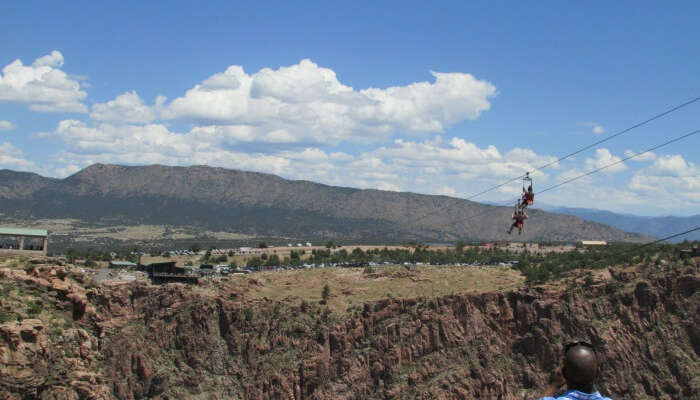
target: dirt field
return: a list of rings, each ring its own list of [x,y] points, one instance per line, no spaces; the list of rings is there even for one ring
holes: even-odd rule
[[[477,293],[512,288],[523,283],[524,279],[518,271],[501,267],[446,267],[424,266],[408,270],[401,266],[376,267],[373,274],[365,274],[361,268],[334,268],[282,271],[270,271],[252,274],[230,276],[222,280],[222,285],[230,285],[243,290],[246,297],[255,298],[285,299],[291,302],[319,302],[324,285],[328,284],[330,289],[329,307],[336,312],[343,312],[352,306],[388,297],[401,298],[431,297],[462,293]]]
[[[125,226],[118,225],[112,226],[90,226],[82,221],[74,219],[41,219],[32,221],[23,221],[3,220],[3,224],[27,228],[37,228],[49,230],[52,235],[62,236],[69,235],[75,237],[76,242],[89,242],[99,238],[108,238],[123,241],[153,241],[165,239],[173,240],[188,239],[194,240],[201,236],[205,236],[221,240],[241,240],[254,238],[254,236],[232,232],[221,232],[204,230],[200,228],[183,226],[151,225]]]

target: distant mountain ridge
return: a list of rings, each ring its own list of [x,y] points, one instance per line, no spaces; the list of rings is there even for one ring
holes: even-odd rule
[[[644,241],[651,238],[643,235],[631,234],[594,222],[585,221],[576,217],[532,210],[523,236],[505,234],[510,222],[511,207],[497,207],[445,196],[338,187],[298,180],[286,180],[275,175],[203,166],[175,167],[158,165],[144,166],[130,166],[95,164],[64,179],[45,178],[35,174],[0,170],[0,212],[16,218],[74,218],[91,222],[109,223],[125,225],[160,224],[179,226],[196,226],[263,236],[309,238],[328,240],[397,241],[417,240],[422,241],[485,240],[513,239],[547,241],[574,241],[584,239],[599,239],[613,241]]]
[[[700,215],[696,215],[685,217],[669,216],[651,217],[620,213],[615,213],[610,211],[594,209],[549,206],[540,208],[547,211],[576,216],[591,221],[597,222],[630,232],[638,233],[662,238],[700,226]],[[695,231],[683,236],[670,240],[677,242],[685,240],[700,240],[700,231]]]

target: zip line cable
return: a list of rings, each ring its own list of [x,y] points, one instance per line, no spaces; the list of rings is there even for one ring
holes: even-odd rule
[[[639,249],[643,247],[649,246],[663,241],[690,233],[700,230],[700,226],[699,225],[698,227],[679,233],[668,236],[664,238],[640,245],[634,248],[635,249]]]
[[[646,243],[640,244],[627,249],[620,252],[618,255],[623,254],[634,252],[643,248],[649,246],[680,236],[696,231],[700,230],[700,226],[691,229],[683,232],[670,235],[663,238]],[[588,264],[588,267],[594,266],[596,264],[600,263],[602,264],[610,261],[605,259],[601,259]]]
[[[588,172],[566,180],[560,183],[551,186],[537,192],[538,196],[546,192],[554,189],[587,176],[592,175],[606,169],[652,151],[700,133],[700,129],[698,129],[649,148],[643,151],[638,152],[612,163],[600,167]],[[488,213],[493,210],[489,209],[482,212],[471,215],[465,219],[469,220]],[[428,213],[423,218],[415,220],[416,222],[426,217],[435,214],[433,213]],[[509,203],[504,203],[503,206],[507,205]],[[513,201],[509,201],[511,204]]]
[[[650,148],[644,151],[639,152],[624,158],[618,161],[611,163],[599,168],[593,170],[581,175],[568,179],[558,184],[549,187],[542,190],[538,191],[538,195],[566,184],[601,171],[608,168],[624,162],[628,160],[657,149],[691,136],[700,133],[700,129],[693,131]]]
[[[612,135],[608,137],[595,142],[559,158],[556,160],[543,165],[532,170],[527,173],[511,179],[470,196],[464,198],[460,198],[460,200],[469,200],[521,179],[526,176],[531,172],[539,171],[571,157],[591,148],[608,141],[632,130],[647,124],[694,103],[700,101],[700,96],[692,99],[647,119]],[[414,220],[414,222],[420,221],[434,214],[434,212],[430,212]],[[455,204],[450,204],[442,209],[447,209]]]
[[[562,161],[598,145],[608,141],[625,133],[654,121],[700,100],[700,96],[688,101],[647,119],[612,135],[583,147],[577,150],[548,163],[536,168],[528,173],[539,171]],[[493,186],[476,194],[467,197],[464,199],[469,200],[518,180],[520,180],[528,174],[523,174],[498,185]]]

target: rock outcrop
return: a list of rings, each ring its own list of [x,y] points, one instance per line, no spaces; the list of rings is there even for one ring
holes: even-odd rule
[[[112,399],[111,389],[101,375],[99,361],[103,356],[97,351],[98,339],[87,330],[73,322],[80,322],[89,308],[83,284],[85,279],[77,269],[68,269],[55,264],[50,266],[31,261],[32,268],[28,271],[12,269],[0,269],[0,275],[3,285],[3,295],[0,306],[11,303],[12,289],[16,288],[15,300],[24,300],[30,297],[43,298],[45,307],[42,316],[52,315],[50,326],[38,317],[7,321],[0,325],[0,399]]]
[[[551,285],[477,295],[455,295],[430,299],[387,299],[351,309],[344,315],[331,314],[324,306],[311,304],[300,307],[298,301],[278,302],[266,299],[247,299],[238,291],[225,285],[202,287],[173,284],[154,286],[141,282],[87,287],[74,280],[70,271],[61,281],[61,269],[35,268],[36,274],[13,270],[0,270],[4,281],[14,280],[55,294],[51,303],[76,325],[54,338],[46,332],[50,329],[36,318],[0,324],[0,398],[106,398],[123,400],[149,398],[274,399],[512,399],[535,398],[560,358],[563,343],[575,339],[588,341],[597,347],[602,364],[601,390],[615,399],[696,399],[700,390],[697,372],[700,368],[700,283],[698,263],[690,266],[616,269],[590,280],[571,277]]]

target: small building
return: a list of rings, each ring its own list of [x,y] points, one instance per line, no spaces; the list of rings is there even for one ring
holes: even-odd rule
[[[607,242],[605,241],[593,240],[583,240],[579,243],[584,246],[602,246],[607,245]]]
[[[177,266],[175,261],[167,261],[165,262],[156,262],[143,266],[144,270],[147,272],[149,277],[154,284],[161,283],[177,282],[192,283],[198,283],[199,276],[194,274],[192,270],[185,267]]]
[[[124,261],[110,261],[109,263],[109,267],[112,268],[127,269],[136,268],[137,264],[132,262]]]
[[[40,229],[31,229],[8,227],[0,227],[0,254],[12,254],[35,255],[46,255],[48,242],[48,231]]]

